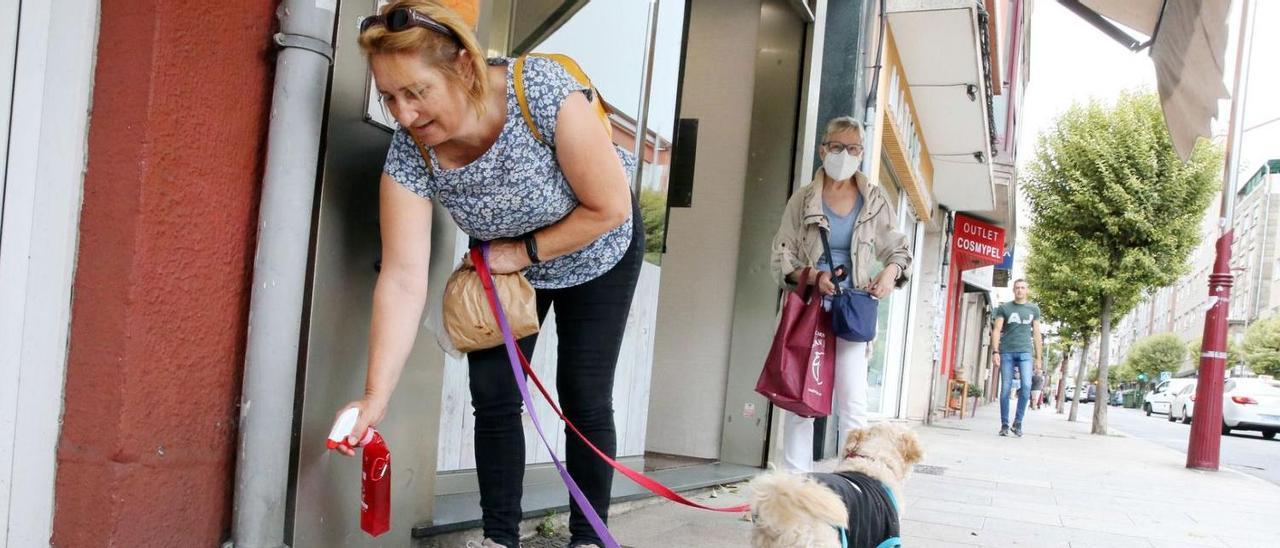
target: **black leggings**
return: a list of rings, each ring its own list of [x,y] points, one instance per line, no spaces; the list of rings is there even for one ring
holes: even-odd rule
[[[556,387],[563,412],[600,450],[616,457],[616,435],[613,417],[612,394],[617,359],[644,254],[643,222],[637,211],[633,215],[634,230],[631,245],[619,263],[598,278],[574,287],[536,291],[539,320],[543,320],[551,307],[555,306],[558,341]],[[504,346],[469,353],[469,380],[475,419],[475,453],[485,536],[511,548],[519,547],[519,529],[525,457],[521,399]],[[566,428],[566,468],[602,519],[607,519],[613,470]],[[570,529],[571,545],[600,542],[578,505],[571,500]],[[537,338],[536,334],[517,341],[526,356],[532,358]],[[540,419],[549,422],[556,416],[540,415]]]

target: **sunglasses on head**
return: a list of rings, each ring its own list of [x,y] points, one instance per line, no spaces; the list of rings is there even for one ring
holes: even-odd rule
[[[381,15],[370,16],[362,19],[359,23],[359,32],[363,33],[370,28],[376,25],[381,25],[391,32],[398,32],[417,27],[433,30],[448,37],[456,39],[455,33],[447,27],[425,15],[409,8],[398,8]]]

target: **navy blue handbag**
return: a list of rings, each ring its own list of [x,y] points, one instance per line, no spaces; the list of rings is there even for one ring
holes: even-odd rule
[[[833,331],[838,338],[852,342],[869,342],[875,338],[878,318],[878,299],[864,290],[843,288],[839,283],[848,273],[835,273],[833,278],[837,286],[837,292],[832,298],[830,311],[833,319]],[[835,270],[826,229],[820,228],[821,238],[827,263]]]

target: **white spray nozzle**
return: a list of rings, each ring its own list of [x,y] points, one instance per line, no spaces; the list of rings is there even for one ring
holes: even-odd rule
[[[352,407],[347,409],[340,414],[334,424],[331,430],[326,443],[328,449],[335,449],[340,446],[344,446],[351,447],[346,438],[352,434],[359,415],[359,408]],[[372,438],[374,432],[373,428],[367,428],[365,434],[364,439],[360,440],[359,446],[367,444]]]

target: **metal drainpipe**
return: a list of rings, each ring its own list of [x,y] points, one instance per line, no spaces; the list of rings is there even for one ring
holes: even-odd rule
[[[278,548],[286,546],[284,537],[296,378],[308,250],[324,107],[333,55],[332,40],[335,22],[335,1],[283,0],[276,11],[281,30],[273,39],[281,48],[277,57],[258,230],[241,401],[231,540],[225,546],[237,548]]]
[[[877,48],[874,59],[873,72],[867,96],[864,102],[864,142],[867,146],[863,157],[864,163],[869,166],[881,156],[881,150],[875,146],[877,141],[875,137],[879,131],[884,131],[880,128],[879,120],[877,116],[878,90],[882,69],[883,53],[887,23],[886,0],[880,0],[878,7],[879,21],[877,39]],[[871,169],[867,167],[863,171]]]
[[[943,249],[941,259],[940,274],[942,299],[946,302],[948,288],[950,281],[949,269],[950,265],[950,242],[954,227],[952,211],[945,207],[939,207],[946,217],[944,221],[944,236],[942,240]],[[923,422],[927,425],[932,425],[935,411],[934,402],[940,358],[935,358],[932,362],[927,407]],[[946,334],[944,317],[943,334],[937,344],[945,345]],[[941,356],[941,349],[935,354]],[[946,307],[943,303],[944,316]]]

